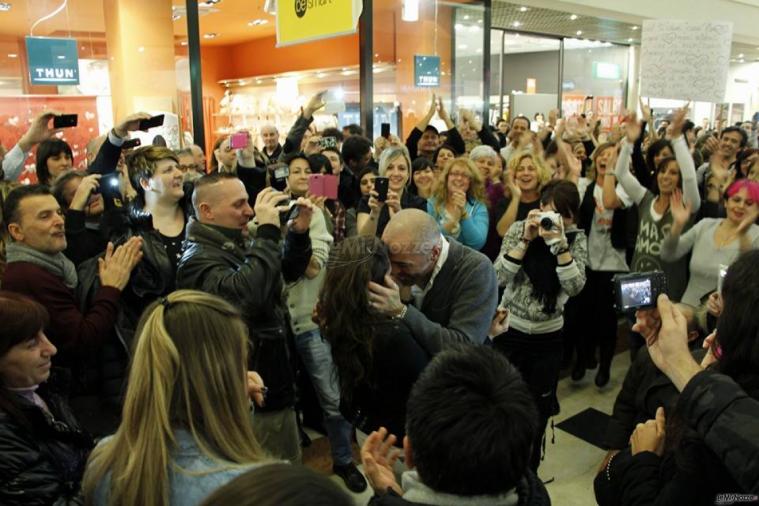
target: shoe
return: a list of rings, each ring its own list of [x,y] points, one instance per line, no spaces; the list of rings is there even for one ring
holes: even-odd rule
[[[345,465],[333,465],[333,472],[341,478],[348,489],[352,492],[357,493],[361,493],[367,489],[367,482],[362,474],[352,462]]]
[[[585,375],[586,369],[583,367],[577,365],[576,364],[571,373],[571,379],[574,381],[578,381],[582,380]]]
[[[610,377],[609,372],[604,370],[599,369],[599,370],[595,378],[595,383],[597,387],[601,388],[605,386],[609,383]]]

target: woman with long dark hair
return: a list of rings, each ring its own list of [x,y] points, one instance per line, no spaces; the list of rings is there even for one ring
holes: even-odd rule
[[[390,262],[387,247],[376,236],[359,236],[346,239],[334,248],[328,262],[326,274],[317,305],[317,318],[323,336],[329,341],[340,387],[341,413],[366,435],[382,426],[398,436],[398,443],[402,442],[405,431],[406,404],[412,385],[431,357],[415,340],[411,330],[402,319],[393,319],[376,312],[368,302],[368,286],[370,282],[384,284],[390,273]]]
[[[665,413],[660,407],[655,420],[650,420],[645,424],[639,424],[631,438],[631,447],[614,456],[595,479],[596,499],[601,506],[630,505],[712,505],[720,502],[720,494],[750,492],[737,484],[733,477],[742,472],[726,464],[732,457],[714,454],[697,432],[684,422],[689,413],[681,412],[679,406],[671,413]],[[723,309],[717,324],[716,337],[707,338],[710,348],[701,366],[730,377],[753,399],[759,400],[759,315],[756,310],[759,305],[759,251],[753,250],[742,255],[728,269],[722,288]],[[658,309],[639,313],[636,329],[646,337],[650,347],[656,342],[656,334],[661,324]],[[731,431],[726,431],[714,437],[741,440]]]
[[[55,138],[42,141],[37,148],[36,155],[36,164],[35,164],[38,182],[42,184],[50,186],[57,176],[73,168],[73,153],[71,148],[68,143],[60,139]]]
[[[92,439],[82,431],[65,401],[65,371],[51,370],[51,360],[58,350],[44,335],[44,328],[48,323],[48,313],[42,305],[16,293],[0,291],[0,363],[0,447],[2,451],[0,462],[0,503],[7,506],[37,504],[66,504],[77,496],[87,457],[92,446]]]
[[[534,441],[530,468],[537,470],[541,456],[541,443],[548,418],[558,412],[556,393],[563,349],[564,307],[569,298],[580,293],[586,281],[587,247],[585,233],[574,224],[579,214],[580,201],[577,187],[569,181],[553,180],[543,188],[540,198],[540,210],[530,211],[526,220],[515,222],[505,235],[500,254],[494,265],[500,285],[506,287],[500,306],[509,309],[510,327],[506,333],[495,337],[493,343],[520,371],[535,397],[540,415],[540,429],[538,439]]]

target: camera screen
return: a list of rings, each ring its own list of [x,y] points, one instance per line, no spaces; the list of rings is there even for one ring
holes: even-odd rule
[[[648,306],[652,305],[652,296],[651,279],[643,279],[626,282],[621,285],[621,299],[623,307],[627,309],[635,307]]]

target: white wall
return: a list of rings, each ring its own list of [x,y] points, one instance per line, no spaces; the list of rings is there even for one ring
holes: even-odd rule
[[[726,95],[726,101],[732,103],[745,103],[743,120],[751,119],[754,112],[759,111],[759,63],[747,63],[745,64],[731,64],[728,74],[728,79]]]

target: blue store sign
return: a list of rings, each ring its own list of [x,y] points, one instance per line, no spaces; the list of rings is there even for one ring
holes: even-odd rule
[[[430,56],[414,55],[414,65],[415,87],[440,87],[440,57],[436,56]]]
[[[64,39],[26,36],[26,44],[31,85],[79,85],[79,76],[77,43],[75,39]]]

